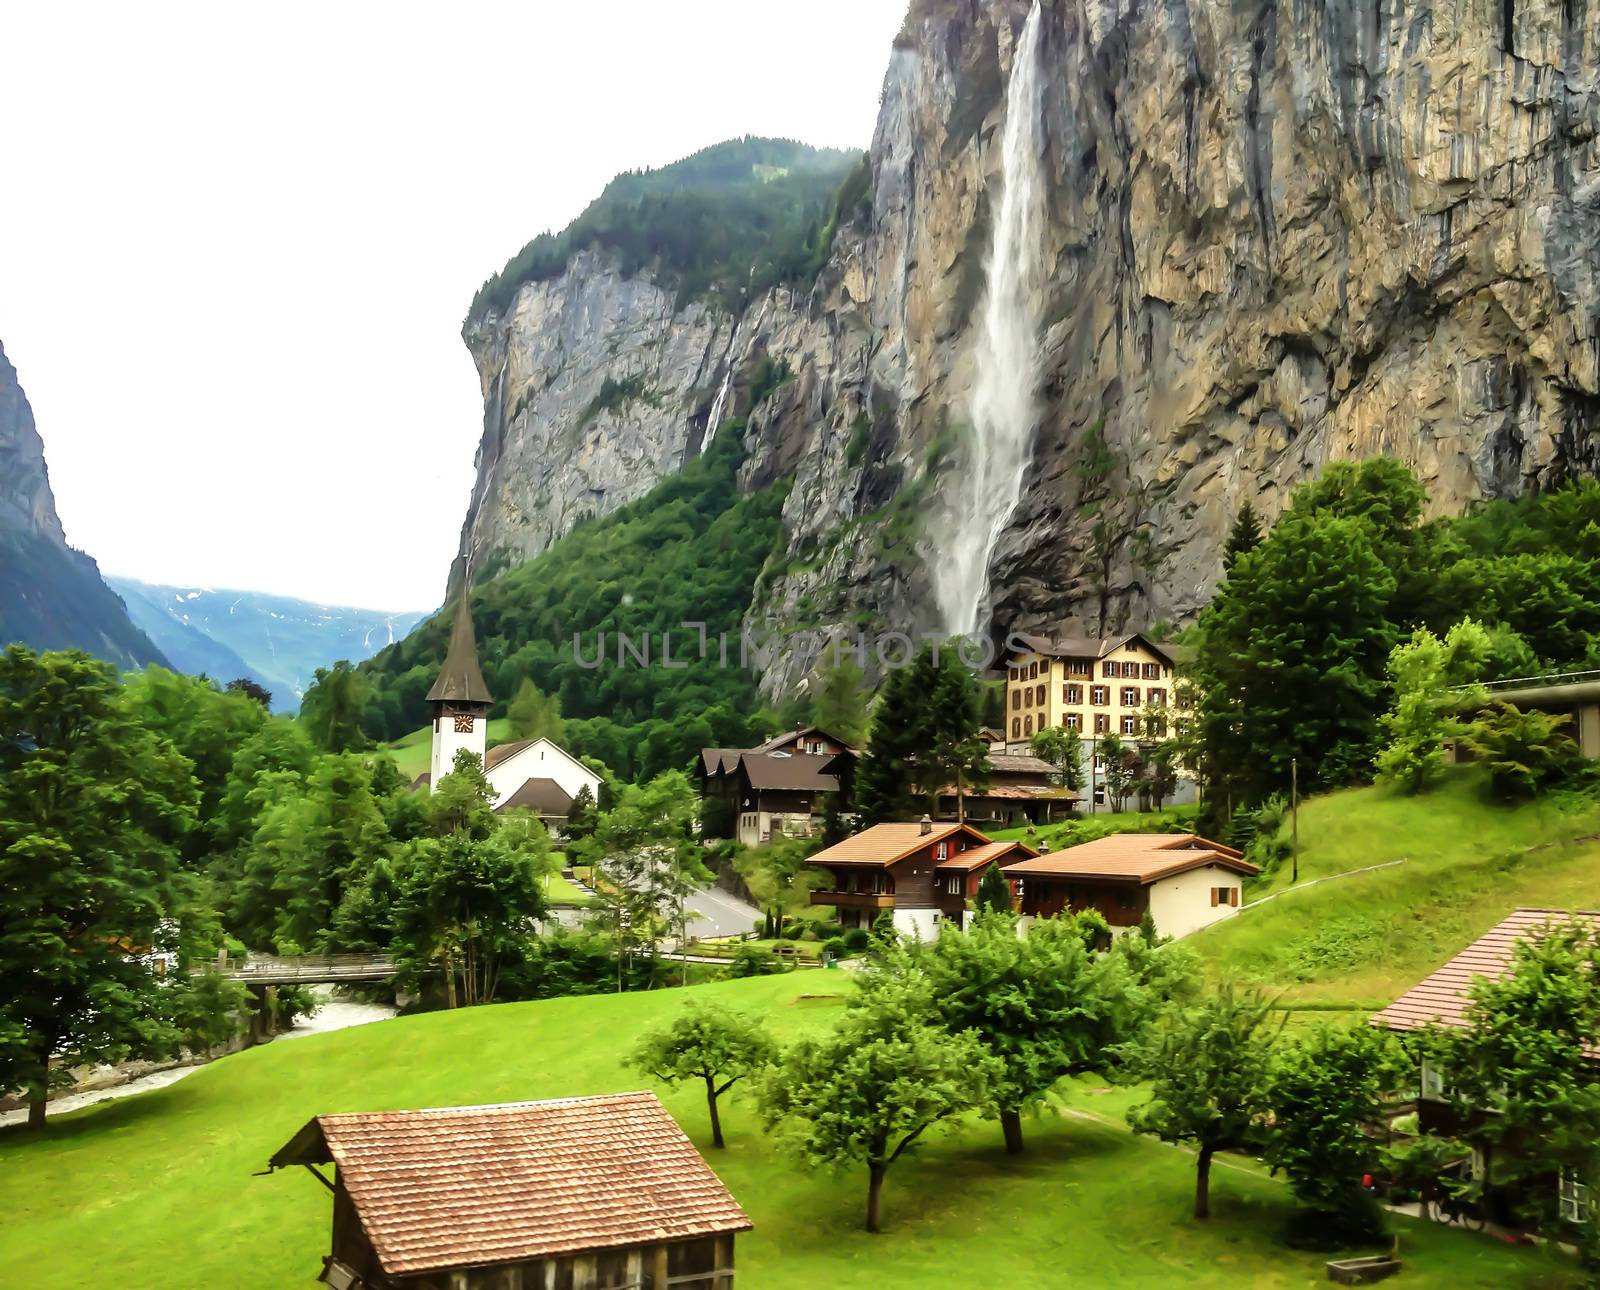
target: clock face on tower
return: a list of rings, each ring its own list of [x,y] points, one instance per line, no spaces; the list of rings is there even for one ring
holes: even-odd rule
[[[458,734],[472,734],[474,727],[474,717],[470,714],[457,714],[454,718],[454,732]]]

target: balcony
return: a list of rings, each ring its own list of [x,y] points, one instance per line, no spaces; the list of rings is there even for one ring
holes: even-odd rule
[[[812,891],[809,898],[809,904],[845,909],[879,910],[892,909],[894,905],[894,895],[889,893],[882,894],[829,891]]]

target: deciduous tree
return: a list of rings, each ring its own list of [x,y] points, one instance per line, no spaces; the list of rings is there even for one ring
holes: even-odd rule
[[[739,1080],[765,1069],[774,1059],[777,1049],[759,1023],[749,1016],[711,1005],[690,1005],[668,1026],[647,1033],[634,1050],[629,1062],[667,1084],[699,1078],[704,1084],[713,1147],[725,1147],[717,1100]]]
[[[1379,779],[1407,793],[1417,793],[1437,782],[1445,768],[1444,740],[1452,734],[1461,734],[1462,724],[1455,715],[1460,708],[1484,701],[1485,693],[1480,685],[1466,691],[1456,690],[1478,680],[1491,649],[1490,635],[1483,626],[1468,618],[1452,626],[1442,640],[1427,628],[1419,628],[1391,651],[1387,670],[1393,697],[1391,709],[1381,719],[1388,742],[1375,761]]]

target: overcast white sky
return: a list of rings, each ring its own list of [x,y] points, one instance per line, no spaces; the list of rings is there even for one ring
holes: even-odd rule
[[[621,169],[664,164],[707,144],[748,132],[865,148],[872,134],[879,87],[907,0],[624,0],[506,4],[75,4],[3,3],[5,65],[0,84],[0,337],[34,408],[67,536],[112,572],[156,581],[239,587],[375,608],[428,608],[439,602],[470,490],[482,412],[475,372],[457,331],[474,288],[536,232],[565,224]]]

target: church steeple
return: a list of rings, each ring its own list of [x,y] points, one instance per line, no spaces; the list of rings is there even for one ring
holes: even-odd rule
[[[479,666],[467,592],[464,587],[457,602],[447,653],[440,674],[427,696],[433,712],[431,775],[433,784],[453,770],[456,754],[464,749],[476,752],[481,759],[486,752],[487,714],[492,698]]]

